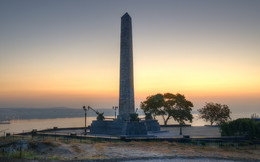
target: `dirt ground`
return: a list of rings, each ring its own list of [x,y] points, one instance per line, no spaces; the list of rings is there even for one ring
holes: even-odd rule
[[[23,158],[31,159],[35,159],[34,162],[39,161],[61,160],[78,161],[87,161],[91,160],[108,161],[145,161],[149,162],[162,161],[218,161],[226,162],[224,161],[260,161],[260,145],[251,145],[248,143],[241,145],[229,143],[223,145],[208,143],[202,143],[198,141],[194,141],[190,143],[186,143],[154,142],[123,142],[119,141],[109,142],[83,139],[85,140],[73,139],[69,140],[61,137],[57,139],[53,137],[45,138],[37,137],[35,138],[27,138],[29,147],[22,154]],[[219,129],[216,127],[186,127],[182,129],[184,135],[189,135],[192,137],[220,136]],[[172,136],[179,137],[179,127],[174,128],[162,128],[162,131],[168,131],[157,134],[162,137]],[[1,158],[11,157],[13,161],[18,157],[13,158],[9,155],[0,153],[0,161],[6,161],[6,159],[2,160]],[[2,146],[8,143],[7,139],[2,139]],[[77,134],[83,131],[82,130],[78,130]],[[21,162],[21,159],[17,160]]]
[[[126,161],[130,160],[133,161],[137,160],[146,161],[156,161],[164,159],[169,159],[172,161],[179,159],[191,159],[195,160],[198,159],[202,159],[199,161],[210,161],[214,160],[221,161],[260,161],[260,146],[249,145],[247,146],[220,146],[216,144],[207,144],[204,146],[198,143],[190,144],[173,143],[165,142],[103,142],[83,141],[79,142],[71,141],[50,141],[30,141],[30,148],[34,153],[35,159],[46,160],[76,160],[74,161],[83,160],[90,160],[113,161]]]
[[[260,152],[259,148],[255,149],[252,147],[246,146],[248,147],[225,147],[221,148],[218,146],[204,146],[185,144],[174,143],[162,142],[133,142],[125,143],[127,142],[117,143],[98,143],[90,144],[72,143],[68,144],[58,142],[60,143],[55,143],[55,147],[50,151],[49,151],[44,155],[59,156],[65,159],[113,159],[120,158],[118,159],[139,158],[149,158],[156,157],[154,158],[162,157],[160,158],[171,157],[193,157],[216,158],[232,159],[251,160],[260,160]]]

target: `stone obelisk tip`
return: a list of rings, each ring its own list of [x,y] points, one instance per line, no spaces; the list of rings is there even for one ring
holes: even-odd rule
[[[128,13],[127,11],[121,18],[130,18],[131,20],[131,17]]]

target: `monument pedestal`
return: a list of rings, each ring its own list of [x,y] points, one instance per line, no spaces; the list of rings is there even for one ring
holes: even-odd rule
[[[92,123],[90,129],[90,133],[93,134],[99,134],[116,135],[147,135],[147,130],[144,122],[138,122],[122,121],[118,120],[110,121],[99,121],[95,120],[97,121],[92,121]]]
[[[95,120],[94,122],[93,120],[90,129],[90,133],[93,134],[97,134],[116,135],[137,136],[146,136],[148,131],[158,131],[161,129],[157,120],[153,120],[135,121],[124,121],[120,120],[108,121],[99,121]]]
[[[160,126],[157,120],[145,120],[140,122],[143,122],[145,124],[147,131],[160,131]]]

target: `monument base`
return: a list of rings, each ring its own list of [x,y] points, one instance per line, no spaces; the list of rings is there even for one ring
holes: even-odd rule
[[[144,120],[140,122],[143,122],[145,124],[147,131],[160,131],[160,126],[157,120]]]
[[[138,122],[136,121],[133,122],[129,121],[116,120],[112,121],[98,121],[96,120],[92,122],[90,129],[90,133],[93,134],[115,135],[137,136],[146,136],[148,131],[158,131],[161,129],[157,120],[147,120]]]

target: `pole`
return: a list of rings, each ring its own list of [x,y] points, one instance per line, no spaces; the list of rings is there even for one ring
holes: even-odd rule
[[[180,112],[179,111],[180,117],[180,135],[182,135],[182,118],[181,107],[179,106],[178,108]]]
[[[115,110],[115,120],[117,117],[116,116],[116,112],[118,108],[117,106],[114,106],[111,108]]]
[[[86,115],[87,115],[85,110],[85,135],[86,133]]]

